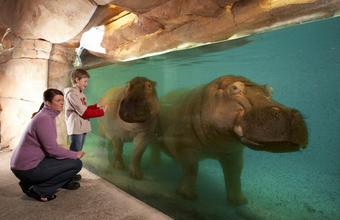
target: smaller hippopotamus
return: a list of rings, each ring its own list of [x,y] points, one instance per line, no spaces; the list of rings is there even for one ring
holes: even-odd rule
[[[142,156],[149,142],[150,138],[154,135],[157,130],[159,107],[159,103],[156,90],[156,82],[155,82],[143,77],[136,77],[127,83],[126,86],[110,88],[103,96],[103,102],[108,104],[108,110],[106,111],[104,116],[98,119],[99,133],[100,136],[108,138],[114,151],[114,156],[110,163],[110,167],[117,169],[125,169],[125,167],[122,156],[124,143],[133,141],[134,147],[130,164],[130,177],[137,179],[141,179],[143,175],[140,169],[140,164]]]
[[[228,202],[233,205],[247,204],[247,200],[241,191],[241,173],[243,165],[243,153],[244,145],[252,149],[273,152],[290,152],[299,150],[301,146],[306,148],[308,137],[307,128],[301,115],[297,110],[288,108],[272,100],[272,88],[266,85],[259,85],[243,77],[230,75],[220,77],[210,83],[193,88],[174,91],[163,96],[160,100],[161,108],[159,120],[161,135],[151,141],[153,161],[159,161],[159,148],[179,161],[182,167],[182,177],[176,192],[189,200],[197,198],[196,185],[199,164],[199,160],[207,158],[218,159],[223,171]]]

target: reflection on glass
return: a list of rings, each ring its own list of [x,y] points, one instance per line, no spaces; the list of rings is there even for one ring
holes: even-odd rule
[[[89,133],[84,149],[87,153],[83,160],[85,167],[127,192],[175,219],[335,219],[340,218],[338,207],[340,198],[338,187],[340,183],[338,173],[340,166],[338,145],[340,145],[340,96],[338,86],[340,82],[340,40],[339,18],[332,18],[234,41],[181,51],[124,63],[116,64],[90,70],[91,82],[85,92],[89,102],[95,102],[111,88],[120,87],[125,88],[127,82],[136,77],[144,77],[156,83],[155,87],[161,106],[171,101],[166,99],[168,93],[177,90],[196,88],[197,94],[201,85],[207,84],[222,76],[229,75],[242,76],[259,85],[269,85],[261,90],[266,95],[271,96],[273,100],[289,108],[298,110],[306,124],[309,134],[307,148],[298,151],[273,153],[259,149],[244,148],[243,157],[244,162],[241,177],[243,195],[248,199],[248,205],[234,206],[227,202],[227,198],[223,171],[217,159],[206,159],[200,161],[195,183],[197,199],[192,201],[183,198],[176,193],[184,171],[180,162],[162,151],[159,158],[155,158],[150,143],[142,155],[140,166],[140,170],[143,175],[141,179],[130,177],[134,148],[134,142],[124,142],[122,159],[127,169],[113,169],[110,163],[115,154],[110,141],[100,138],[97,120],[91,120],[93,132]],[[181,115],[178,127],[156,131],[156,137],[161,137],[171,131],[172,136],[162,140],[170,146],[175,141],[195,147],[199,146],[201,139],[196,143],[181,132],[187,126],[191,126],[195,115]],[[297,113],[289,113],[283,117],[288,117],[287,121],[268,120],[281,114],[281,106],[271,106],[263,119],[272,128],[260,129],[253,131],[266,134],[290,132],[274,128],[277,121],[281,124],[300,124],[301,119],[288,118],[299,117]],[[247,83],[238,80],[232,83],[215,83],[217,90],[227,88],[227,94],[237,98],[244,94]],[[232,102],[231,107],[237,116],[256,104],[252,99],[241,106]],[[241,122],[231,125],[234,135],[244,136],[247,132]],[[222,115],[224,111],[218,112],[216,104],[208,106],[213,113],[204,115],[211,120],[216,113]],[[166,120],[176,121],[170,113],[161,115]],[[306,140],[297,138],[294,142],[304,146]],[[207,129],[197,136],[212,133],[212,129]],[[295,132],[304,133],[303,126],[299,126]],[[226,130],[224,119],[221,115],[221,127]],[[199,102],[193,93],[188,99]],[[219,149],[215,149],[215,156],[219,157]],[[176,139],[176,132],[182,135],[180,139]],[[222,141],[212,136],[211,141]],[[101,142],[105,142],[106,147],[99,147]],[[254,96],[260,92],[245,93]],[[212,101],[220,97],[214,96],[208,100]],[[172,102],[170,106],[180,105]]]

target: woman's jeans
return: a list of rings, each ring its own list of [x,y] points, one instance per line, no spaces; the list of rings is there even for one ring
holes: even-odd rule
[[[86,136],[86,133],[82,133],[84,134],[77,134],[69,135],[71,143],[70,148],[71,151],[75,151],[77,152],[82,150],[85,140]]]
[[[21,180],[21,184],[23,184],[27,189],[31,186],[34,186],[34,189],[43,197],[48,197],[53,195],[57,189],[61,188],[64,185],[69,181],[81,170],[82,166],[82,161],[79,159],[64,159],[60,160],[53,158],[44,158],[38,165],[38,166],[32,169],[24,171],[20,171],[12,170],[16,177]]]

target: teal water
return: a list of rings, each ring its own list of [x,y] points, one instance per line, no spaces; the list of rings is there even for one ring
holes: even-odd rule
[[[157,82],[157,91],[159,97],[170,91],[180,88],[187,88],[207,83],[223,75],[242,75],[259,84],[267,84],[274,88],[273,99],[289,107],[297,109],[304,115],[309,131],[309,143],[307,148],[299,152],[276,154],[256,151],[246,148],[244,152],[244,166],[242,174],[242,189],[248,200],[248,205],[236,208],[226,204],[223,174],[218,162],[214,160],[205,160],[200,162],[199,175],[197,183],[198,197],[197,201],[187,201],[176,195],[175,191],[181,175],[180,164],[164,155],[162,165],[155,167],[151,165],[149,149],[144,153],[142,161],[143,180],[134,180],[129,177],[128,171],[111,170],[108,166],[108,157],[112,157],[112,151],[98,151],[97,123],[96,119],[91,119],[93,131],[88,134],[84,149],[87,153],[83,160],[85,167],[127,192],[175,219],[340,219],[340,69],[340,18],[333,18],[275,31],[242,39],[146,58],[139,60],[116,64],[89,70],[91,78],[85,92],[88,104],[95,104],[108,88],[123,85],[136,76],[143,76]],[[124,147],[124,160],[128,165],[133,146],[128,142]]]

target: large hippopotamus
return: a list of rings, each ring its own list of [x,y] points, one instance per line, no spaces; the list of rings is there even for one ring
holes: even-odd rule
[[[161,110],[159,122],[162,135],[153,139],[151,143],[153,160],[159,162],[159,149],[161,149],[181,163],[182,169],[182,177],[176,192],[189,200],[197,197],[196,188],[199,160],[206,158],[213,158],[218,160],[222,168],[224,175],[227,200],[232,205],[239,205],[246,204],[247,200],[241,191],[241,173],[243,165],[243,153],[244,145],[252,149],[273,152],[287,152],[298,151],[301,147],[306,148],[308,136],[306,125],[300,113],[296,110],[288,108],[272,100],[272,87],[259,85],[243,77],[230,75],[220,77],[208,84],[189,89],[174,91],[164,96],[160,100]]]
[[[107,91],[103,96],[103,103],[108,103],[108,108],[104,116],[98,119],[99,131],[100,136],[108,138],[111,145],[114,151],[114,156],[110,163],[110,167],[117,169],[125,169],[125,167],[122,156],[124,143],[133,141],[134,147],[130,164],[130,176],[136,179],[140,179],[143,175],[140,169],[140,162],[143,154],[149,142],[150,138],[154,135],[157,130],[157,125],[159,110],[159,103],[155,87],[156,83],[155,82],[143,77],[136,77],[127,83],[125,87],[115,87]]]

